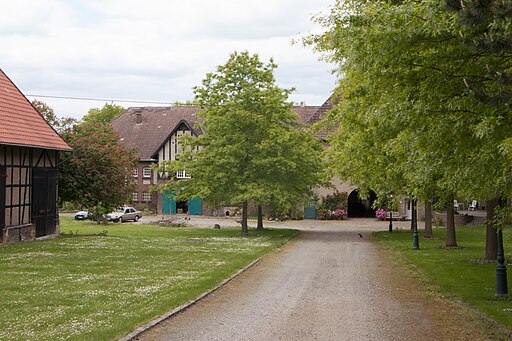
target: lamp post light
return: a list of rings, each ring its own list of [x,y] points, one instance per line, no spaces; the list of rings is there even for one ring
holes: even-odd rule
[[[504,263],[505,258],[504,257],[503,241],[502,228],[498,227],[497,230],[497,241],[498,245],[497,252],[497,256],[496,277],[496,292],[495,297],[500,298],[505,296],[508,294],[507,275],[507,269]]]
[[[391,198],[388,204],[389,214],[389,227],[388,231],[391,232],[393,232],[393,211],[391,211],[393,200],[393,195],[392,193],[389,197]]]
[[[389,211],[389,227],[388,231],[391,232],[393,231],[392,216],[392,211]],[[391,202],[390,202],[388,206],[388,207],[392,207],[391,204],[392,206]],[[392,200],[393,196],[391,195],[390,196],[392,202]]]
[[[416,199],[412,199],[411,205],[412,211],[412,218],[411,222],[413,231],[413,248],[414,250],[418,250],[420,249],[419,244],[419,239],[417,227],[417,201]]]

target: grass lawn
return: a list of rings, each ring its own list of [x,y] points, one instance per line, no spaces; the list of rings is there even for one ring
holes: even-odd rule
[[[61,217],[61,230],[63,235],[60,239],[8,245],[0,248],[0,340],[58,340],[63,339],[110,340],[123,336],[142,324],[196,297],[261,256],[280,246],[299,232],[292,230],[280,229],[258,232],[251,230],[248,238],[240,238],[240,229],[231,228],[213,229],[161,227],[155,225],[125,224],[97,225],[88,221],[75,221],[71,218]],[[108,230],[105,236],[100,234],[103,230]]]
[[[495,264],[481,262],[485,249],[485,230],[484,226],[457,228],[457,244],[463,248],[449,249],[444,249],[446,238],[446,229],[442,228],[434,229],[434,239],[428,240],[421,238],[424,232],[420,230],[420,250],[412,250],[412,233],[408,231],[380,232],[374,233],[374,239],[386,247],[392,250],[412,264],[422,273],[426,275],[446,295],[461,300],[470,306],[477,309],[512,331],[512,297],[498,300],[494,299],[495,289]],[[512,232],[510,228],[504,230],[504,245],[506,257],[508,260],[512,253]],[[509,265],[508,278],[509,285],[512,281],[512,276]]]

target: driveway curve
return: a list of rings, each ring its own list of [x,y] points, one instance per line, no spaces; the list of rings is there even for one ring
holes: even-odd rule
[[[392,262],[389,257],[382,258],[382,249],[370,241],[371,230],[386,230],[387,224],[363,219],[337,223],[325,223],[313,221],[291,222],[293,227],[302,229],[301,234],[278,251],[265,257],[259,265],[250,269],[219,290],[194,306],[140,335],[136,340],[438,340],[444,338],[439,336],[422,300],[415,300],[408,297],[407,301],[397,299],[397,288],[393,283],[405,281],[410,274],[403,274],[402,269]],[[398,227],[407,228],[407,223],[396,223]]]

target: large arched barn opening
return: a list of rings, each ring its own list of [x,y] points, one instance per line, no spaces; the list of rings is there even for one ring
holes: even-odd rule
[[[371,190],[367,198],[361,199],[358,191],[354,190],[349,194],[348,199],[348,218],[361,217],[375,217],[375,209],[371,208],[373,204],[376,199],[376,194]]]

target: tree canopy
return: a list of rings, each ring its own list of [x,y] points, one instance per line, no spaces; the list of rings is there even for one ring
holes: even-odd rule
[[[60,163],[59,194],[62,201],[74,201],[88,208],[93,216],[99,217],[128,202],[135,187],[135,183],[132,176],[132,169],[138,161],[135,149],[128,149],[120,144],[117,132],[109,125],[95,122],[91,123],[83,123],[64,133],[63,137],[74,151],[71,158]]]
[[[45,103],[36,99],[34,99],[31,103],[34,107],[45,119],[58,133],[62,133],[67,129],[73,128],[72,127],[79,122],[71,117],[64,117],[60,118],[55,114],[54,109],[49,106]]]
[[[111,104],[106,103],[101,109],[97,108],[91,108],[88,112],[82,119],[83,122],[87,123],[98,122],[96,123],[106,124],[111,122],[116,118],[122,114],[126,110],[122,106]]]
[[[344,178],[363,188],[371,188],[382,194],[393,192],[410,193],[413,197],[426,199],[435,194],[450,202],[453,195],[460,194],[466,197],[493,198],[511,190],[510,164],[499,146],[510,136],[510,116],[502,105],[493,105],[475,96],[468,87],[468,80],[475,75],[484,75],[498,58],[475,58],[475,52],[466,46],[462,26],[456,12],[448,10],[443,1],[435,0],[413,1],[379,1],[349,0],[337,1],[330,14],[316,19],[327,29],[324,33],[305,37],[305,43],[311,45],[328,60],[338,65],[339,85],[335,92],[342,99],[337,107],[326,119],[340,127],[333,136],[328,154],[332,167]],[[454,239],[446,244],[456,244]]]
[[[244,206],[242,221],[242,232],[247,233],[247,203],[252,202],[258,205],[266,204],[277,205],[282,208],[307,200],[312,186],[319,182],[321,171],[320,155],[322,146],[307,129],[299,130],[298,117],[292,110],[292,103],[287,101],[292,89],[282,89],[276,85],[274,74],[277,65],[271,60],[267,63],[261,62],[257,54],[252,55],[247,52],[234,52],[225,64],[218,67],[216,72],[208,73],[200,86],[195,88],[195,101],[201,108],[199,115],[202,119],[201,129],[203,133],[197,138],[186,138],[181,142],[187,145],[178,161],[165,165],[167,169],[177,170],[184,169],[192,178],[170,183],[166,186],[173,191],[189,197],[197,195],[213,205],[228,203],[240,204]]]

